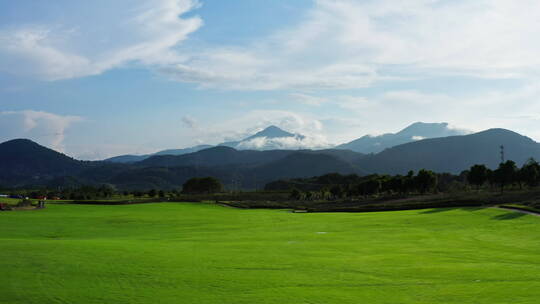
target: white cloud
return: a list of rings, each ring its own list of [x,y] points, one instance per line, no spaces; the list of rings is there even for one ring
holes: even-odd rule
[[[294,100],[307,105],[315,106],[319,106],[324,103],[329,101],[326,98],[310,95],[302,93],[293,93],[289,95],[294,99],[292,100]]]
[[[36,141],[46,146],[59,151],[64,151],[65,131],[74,123],[82,120],[82,118],[77,116],[64,116],[46,112],[28,110],[23,111],[0,111],[0,128],[2,131],[0,134],[0,141],[4,141],[16,138],[28,138]]]
[[[331,145],[327,142],[323,136],[320,135],[316,136],[311,136],[301,137],[297,136],[293,137],[286,137],[274,138],[260,137],[252,139],[248,141],[244,141],[240,143],[237,147],[239,149],[254,149],[258,150],[281,149],[287,150],[310,149],[320,149],[329,148]]]
[[[363,1],[345,0],[316,0],[313,8],[293,27],[256,40],[247,47],[231,46],[200,50],[180,65],[164,67],[163,72],[180,81],[197,83],[204,87],[213,87],[244,90],[305,89],[339,89],[368,87],[378,80],[413,77],[426,77],[440,75],[463,75],[486,78],[507,78],[524,77],[533,73],[540,65],[540,40],[532,39],[537,33],[537,21],[540,16],[540,2],[531,0],[521,1],[493,0],[463,1],[431,0],[415,0],[396,3],[392,0]]]
[[[445,75],[463,75],[486,78],[507,78],[526,77],[536,73],[540,65],[540,40],[531,38],[537,35],[537,21],[540,17],[540,2],[533,0],[516,1],[500,0],[414,0],[396,3],[392,0],[315,0],[314,6],[301,16],[296,24],[263,37],[256,37],[248,46],[230,45],[209,46],[213,41],[206,41],[201,45],[179,48],[179,44],[202,25],[200,17],[180,17],[200,6],[197,0],[132,0],[118,0],[105,9],[97,5],[91,6],[83,20],[69,19],[70,11],[60,11],[55,14],[70,22],[7,27],[0,28],[0,69],[8,72],[34,75],[43,79],[52,80],[94,75],[133,62],[150,66],[178,81],[195,83],[204,88],[221,88],[241,90],[314,89],[339,89],[368,87],[378,80]]]
[[[271,139],[259,139],[243,144],[247,147],[252,147],[263,146],[272,142],[276,145],[284,147],[308,148],[325,147],[329,145],[324,133],[324,127],[321,121],[309,115],[277,110],[256,110],[243,113],[239,113],[235,118],[213,123],[209,120],[204,127],[194,131],[190,129],[190,134],[194,137],[192,142],[201,142],[209,144],[216,144],[227,141],[237,141],[243,139],[256,133],[271,125],[274,125],[284,130],[292,133],[304,135],[305,139],[299,138],[279,139],[275,140]]]
[[[519,87],[476,90],[456,95],[425,92],[416,90],[396,91],[387,91],[371,96],[338,95],[331,97],[326,97],[327,101],[324,105],[332,109],[337,107],[346,111],[339,119],[333,118],[320,119],[326,131],[330,131],[327,135],[335,142],[342,142],[351,140],[367,134],[378,135],[389,132],[393,133],[414,122],[420,121],[427,122],[449,122],[449,129],[467,133],[474,131],[480,131],[491,128],[506,128],[531,137],[540,142],[540,133],[537,126],[540,121],[540,104],[538,100],[540,93],[540,85],[532,81],[532,83]]]
[[[116,1],[106,7],[114,10],[105,12],[98,8],[88,11],[84,20],[72,20],[72,24],[52,24],[30,25],[0,28],[0,70],[11,73],[34,76],[46,80],[57,80],[99,74],[107,70],[133,62],[151,65],[179,62],[181,56],[172,49],[203,24],[199,17],[179,18],[199,5],[195,0],[158,0],[125,2]],[[61,20],[69,20],[71,11],[51,12],[51,16],[58,13],[62,16]],[[125,9],[130,6],[134,9]]]
[[[183,116],[181,119],[183,126],[189,129],[196,129],[198,128],[198,124],[197,120],[190,116]]]

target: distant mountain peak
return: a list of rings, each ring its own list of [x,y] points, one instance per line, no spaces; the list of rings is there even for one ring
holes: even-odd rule
[[[402,135],[423,136],[423,132],[424,133],[443,132],[449,130],[447,122],[437,123],[415,122],[395,134]]]
[[[270,125],[263,130],[258,132],[255,134],[243,140],[249,140],[255,138],[261,137],[272,138],[289,137],[293,137],[296,135],[285,131],[278,127],[274,125]]]
[[[450,128],[448,123],[444,122],[438,123],[415,122],[396,133],[389,133],[378,136],[365,136],[337,147],[341,149],[349,149],[357,152],[366,153],[377,153],[382,151],[387,148],[410,142],[417,141],[425,139],[461,135],[468,133],[462,130]]]
[[[306,137],[302,135],[288,132],[274,125],[270,125],[264,129],[248,137],[238,141],[230,141],[219,144],[219,146],[226,146],[241,150],[265,150],[288,149],[296,150],[302,146],[302,142]]]
[[[57,152],[41,145],[29,139],[18,138],[20,139],[15,139],[0,143],[0,145],[4,149],[9,149],[12,151],[21,151],[16,153],[32,153],[29,151],[43,151],[47,150],[50,151],[54,151],[55,153],[59,153]]]
[[[500,146],[505,146],[505,157],[514,161],[519,165],[523,164],[530,158],[540,158],[540,144],[525,136],[510,130],[497,128],[471,134],[433,138],[398,145],[360,160],[360,166],[370,172],[384,174],[403,174],[411,170],[429,169],[438,172],[446,172],[457,174],[475,164],[483,164],[493,169],[500,164]]]
[[[29,139],[19,138],[18,139],[14,139],[1,143],[4,145],[22,145],[20,144],[29,145],[40,145],[35,142]]]

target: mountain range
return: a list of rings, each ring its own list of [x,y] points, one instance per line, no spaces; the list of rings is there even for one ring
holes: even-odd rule
[[[266,183],[280,179],[315,176],[333,172],[344,174],[405,174],[410,170],[429,169],[438,172],[458,173],[474,164],[485,164],[493,169],[501,162],[500,147],[504,145],[504,156],[520,165],[532,157],[540,160],[540,144],[527,137],[505,129],[491,129],[479,133],[423,139],[419,139],[387,148],[380,152],[366,154],[344,149],[306,150],[240,150],[223,145],[177,155],[157,153],[141,160],[128,163],[122,163],[107,161],[80,161],[39,145],[27,139],[17,139],[0,144],[0,185],[12,187],[33,185],[40,186],[63,187],[86,184],[113,184],[119,189],[147,189],[156,188],[163,189],[178,188],[190,177],[214,176],[220,179],[227,187],[247,189],[262,188]],[[402,134],[394,138],[418,134],[430,135],[439,133],[420,132],[413,127],[395,134]],[[433,129],[445,129],[445,124],[432,125]],[[278,130],[272,128],[273,134],[280,135]],[[415,126],[424,128],[425,124]],[[264,137],[273,135],[266,133]]]
[[[283,148],[279,141],[290,139],[302,140],[306,137],[304,135],[290,133],[279,128],[272,125],[253,135],[238,141],[223,142],[217,146],[225,146],[237,149],[271,150]]]
[[[377,136],[366,135],[362,137],[345,144],[337,145],[334,149],[349,150],[366,154],[371,153],[377,153],[387,148],[421,139],[441,137],[464,134],[464,131],[450,128],[447,123],[429,123],[417,122],[396,133],[389,133]],[[283,130],[278,127],[272,125],[242,140],[224,142],[216,145],[230,147],[239,150],[277,150],[289,148],[288,142],[292,141],[301,141],[306,138],[304,135],[291,133]],[[194,147],[181,149],[170,149],[157,152],[152,154],[140,155],[122,155],[106,159],[105,161],[120,163],[135,163],[156,155],[182,155],[195,152],[212,147],[212,145],[199,145]]]
[[[290,139],[302,140],[306,137],[304,135],[290,133],[272,125],[263,130],[241,140],[224,142],[217,145],[242,150],[274,150],[283,148],[283,141]],[[183,155],[214,147],[211,145],[197,145],[199,146],[181,149],[170,149],[157,152],[152,154],[142,155],[122,155],[106,159],[105,161],[119,163],[133,163],[142,161],[152,156],[161,155]]]
[[[444,137],[458,135],[464,135],[466,132],[462,130],[454,129],[449,127],[448,123],[429,123],[417,122],[396,133],[389,133],[377,136],[366,135],[362,137],[347,143],[339,145],[335,148],[340,149],[346,149],[367,154],[370,153],[377,153],[394,146],[424,139]]]
[[[359,161],[358,165],[367,171],[372,172],[394,174],[404,174],[410,170],[428,169],[437,172],[457,173],[475,164],[484,164],[491,168],[496,168],[501,161],[501,146],[504,146],[504,159],[513,160],[520,166],[531,157],[540,160],[540,144],[527,137],[506,129],[490,129],[482,132],[466,135],[427,139],[400,145],[387,149],[377,154],[371,155]]]
[[[303,135],[290,133],[272,125],[263,130],[241,140],[225,142],[219,144],[216,146],[222,146],[245,150],[245,149],[262,150],[273,150],[281,148],[280,141],[284,139],[288,139],[292,138],[301,140],[305,138]],[[181,149],[170,149],[157,152],[152,154],[140,155],[122,155],[106,159],[105,161],[119,163],[135,163],[156,155],[183,155],[214,147],[211,145],[197,145],[199,146]]]
[[[105,161],[117,163],[132,163],[144,160],[154,155],[182,155],[196,152],[205,149],[212,147],[211,145],[200,145],[192,147],[181,149],[169,149],[160,151],[152,154],[140,155],[122,155],[106,159]]]

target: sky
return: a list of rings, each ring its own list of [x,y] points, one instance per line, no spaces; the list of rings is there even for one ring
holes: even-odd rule
[[[302,147],[326,147],[352,140],[367,134],[395,132],[414,122],[448,122],[452,128],[479,131],[496,127],[507,128],[540,141],[540,74],[540,2],[529,0],[275,0],[271,1],[249,0],[58,0],[54,1],[0,0],[0,142],[16,138],[29,138],[41,144],[80,159],[100,159],[122,154],[143,154],[171,148],[180,148],[240,139],[271,124],[307,136]]]

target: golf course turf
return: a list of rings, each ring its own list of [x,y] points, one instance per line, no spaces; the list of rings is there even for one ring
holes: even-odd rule
[[[283,304],[306,303],[457,303],[540,303],[540,217],[494,208],[433,209],[395,212],[298,214],[283,210],[243,210],[208,204],[160,203],[152,204],[117,206],[75,205],[49,205],[44,210],[9,212],[0,212],[0,303],[18,304],[75,303],[232,303],[278,303]]]

